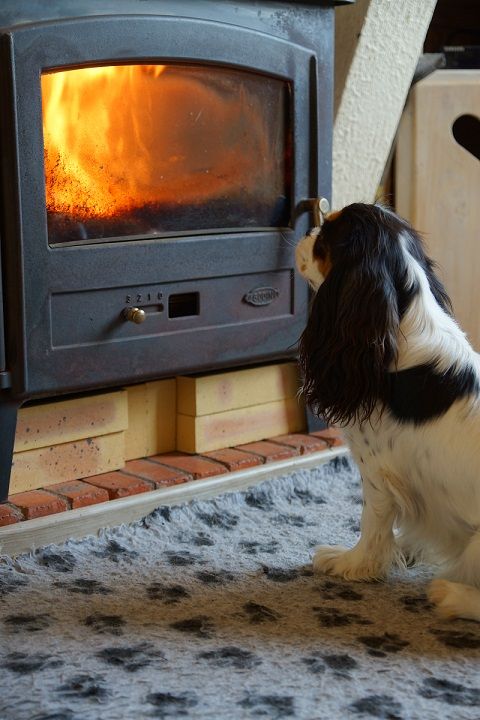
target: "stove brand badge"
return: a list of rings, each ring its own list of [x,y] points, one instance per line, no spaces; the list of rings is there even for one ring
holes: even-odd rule
[[[278,289],[271,287],[260,287],[251,290],[247,293],[245,295],[243,299],[246,303],[256,306],[265,306],[271,304],[277,297],[278,299],[280,293]]]

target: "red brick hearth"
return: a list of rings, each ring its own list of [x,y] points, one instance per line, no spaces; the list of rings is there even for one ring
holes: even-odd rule
[[[329,448],[344,445],[339,431],[330,428],[309,434],[290,434],[201,454],[190,454],[178,452],[171,452],[130,461],[120,470],[68,482],[51,485],[44,489],[33,490],[10,495],[6,504],[0,504],[0,527],[87,506],[183,483],[199,480],[283,460],[305,454],[323,452]]]

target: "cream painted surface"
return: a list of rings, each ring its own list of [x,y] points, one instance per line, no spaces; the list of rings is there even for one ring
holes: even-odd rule
[[[47,488],[52,484],[86,478],[123,468],[125,464],[125,435],[124,430],[106,435],[37,448],[15,454],[13,459],[10,486],[10,495],[39,488]]]
[[[73,399],[48,402],[19,409],[14,448],[15,454],[22,452],[104,435],[126,430],[128,423],[127,396],[126,391],[119,391],[80,397]]]
[[[338,105],[335,121],[333,143],[333,188],[332,207],[337,208],[356,201],[373,202],[395,135],[424,39],[437,0],[358,0],[357,8],[344,7],[336,9],[337,29],[336,68],[339,74],[338,83],[345,82],[340,99],[338,85],[336,93]]]
[[[126,460],[136,459],[174,450],[176,446],[175,428],[176,406],[176,378],[171,378],[163,380],[155,381],[127,387],[128,399],[128,428],[125,434],[125,454]]]
[[[428,251],[438,265],[439,273],[452,300],[456,317],[477,351],[480,351],[480,316],[478,310],[478,293],[480,266],[480,201],[480,161],[455,141],[451,126],[460,115],[469,114],[480,119],[480,70],[439,70],[415,85],[413,89],[401,123],[397,146],[396,199],[397,210],[424,234]]]
[[[189,453],[201,453],[231,447],[286,434],[305,431],[305,409],[303,401],[297,397],[292,397],[281,400],[197,417],[177,414],[177,450]]]
[[[300,385],[297,363],[289,362],[228,371],[219,373],[177,377],[177,410],[179,414],[197,417],[283,400],[297,396]]]

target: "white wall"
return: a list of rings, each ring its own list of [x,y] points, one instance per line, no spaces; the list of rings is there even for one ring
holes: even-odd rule
[[[422,50],[424,40],[437,0],[357,0],[355,5],[336,8],[336,58],[335,105],[336,111],[333,144],[333,190],[332,207],[338,208],[355,201],[373,202],[396,132],[416,65]]]

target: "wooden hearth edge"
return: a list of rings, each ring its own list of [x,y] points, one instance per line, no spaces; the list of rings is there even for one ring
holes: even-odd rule
[[[80,538],[97,533],[101,529],[135,521],[140,519],[161,505],[174,505],[195,500],[211,498],[225,492],[232,492],[244,490],[266,479],[277,477],[296,470],[311,468],[329,461],[333,458],[350,454],[344,446],[269,463],[244,470],[230,472],[202,480],[196,480],[182,484],[156,490],[39,518],[30,520],[0,528],[0,554],[14,556],[51,543],[61,543],[70,538]]]

